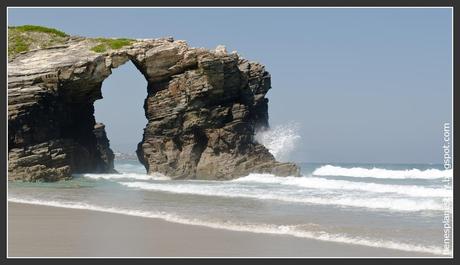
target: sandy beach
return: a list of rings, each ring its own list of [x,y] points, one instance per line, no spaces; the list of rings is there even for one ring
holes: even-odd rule
[[[424,253],[399,251],[380,248],[367,247],[285,236],[240,232],[167,222],[160,219],[146,218],[86,210],[70,209],[9,202],[8,227],[8,257],[190,257],[327,257],[347,257],[351,256],[360,257],[372,256],[387,257],[411,257],[428,256]]]

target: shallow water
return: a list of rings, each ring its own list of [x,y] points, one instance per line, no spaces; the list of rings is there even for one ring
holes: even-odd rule
[[[31,183],[9,182],[9,201],[23,202],[63,207],[88,209],[164,219],[169,221],[247,232],[278,234],[354,244],[404,250],[419,251],[439,255],[443,254],[443,225],[444,209],[443,200],[452,201],[452,191],[444,186],[443,179],[452,177],[452,171],[444,171],[440,165],[380,165],[358,164],[301,164],[303,177],[278,177],[267,174],[254,174],[230,181],[172,180],[159,174],[152,176],[146,175],[143,166],[136,161],[115,161],[116,169],[122,174],[90,174],[76,175],[73,180],[50,183]]]

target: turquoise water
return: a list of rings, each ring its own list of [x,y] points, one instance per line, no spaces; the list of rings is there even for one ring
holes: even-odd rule
[[[52,183],[31,183],[9,182],[9,201],[73,208],[79,208],[163,219],[174,222],[258,233],[267,233],[318,239],[327,241],[429,253],[438,256],[443,254],[443,234],[444,200],[451,201],[452,191],[444,185],[443,180],[452,178],[452,171],[444,171],[441,165],[326,164],[310,163],[300,164],[303,177],[278,177],[267,174],[254,174],[231,181],[170,180],[162,175],[148,176],[138,161],[115,161],[116,169],[122,174],[89,174],[77,175],[71,180]]]

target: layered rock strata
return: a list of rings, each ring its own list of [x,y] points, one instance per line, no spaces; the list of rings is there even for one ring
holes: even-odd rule
[[[118,173],[114,168],[114,160],[115,156],[113,151],[110,147],[110,142],[107,136],[105,129],[105,125],[102,123],[96,123],[94,127],[94,133],[96,137],[96,147],[99,152],[101,160],[99,164],[101,168],[95,169],[98,171],[108,173]]]
[[[236,53],[228,54],[222,46],[212,50],[190,47],[183,41],[175,41],[170,38],[138,40],[119,49],[98,53],[91,50],[95,43],[90,39],[72,36],[64,45],[35,50],[20,54],[8,61],[8,179],[51,181],[68,178],[74,173],[97,172],[113,172],[113,155],[102,124],[96,124],[94,116],[94,101],[102,98],[101,91],[102,82],[111,74],[111,70],[131,60],[148,81],[147,94],[144,107],[148,123],[137,149],[138,157],[149,173],[157,172],[179,179],[229,179],[246,175],[252,172],[271,173],[282,176],[299,175],[299,169],[295,164],[277,162],[264,146],[254,141],[255,129],[268,127],[268,99],[264,96],[270,88],[270,76],[263,65],[240,58]]]

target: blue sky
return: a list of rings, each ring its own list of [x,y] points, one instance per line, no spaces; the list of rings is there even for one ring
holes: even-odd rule
[[[245,9],[157,9],[80,9],[13,9],[9,8],[8,25],[36,24],[60,29],[72,35],[141,38],[152,38],[168,36],[185,40],[192,46],[211,48],[223,43],[229,51],[236,50],[245,58],[263,63],[272,76],[272,90],[268,93],[270,122],[272,126],[294,122],[300,125],[299,133],[302,138],[291,157],[294,161],[327,162],[413,163],[442,163],[443,123],[451,121],[452,81],[452,47],[451,8],[361,8]],[[106,124],[111,144],[115,150],[133,151],[140,140],[146,120],[142,108],[146,92],[146,82],[132,64],[128,63],[114,70],[112,75],[103,83],[103,100],[96,102],[96,119]]]

